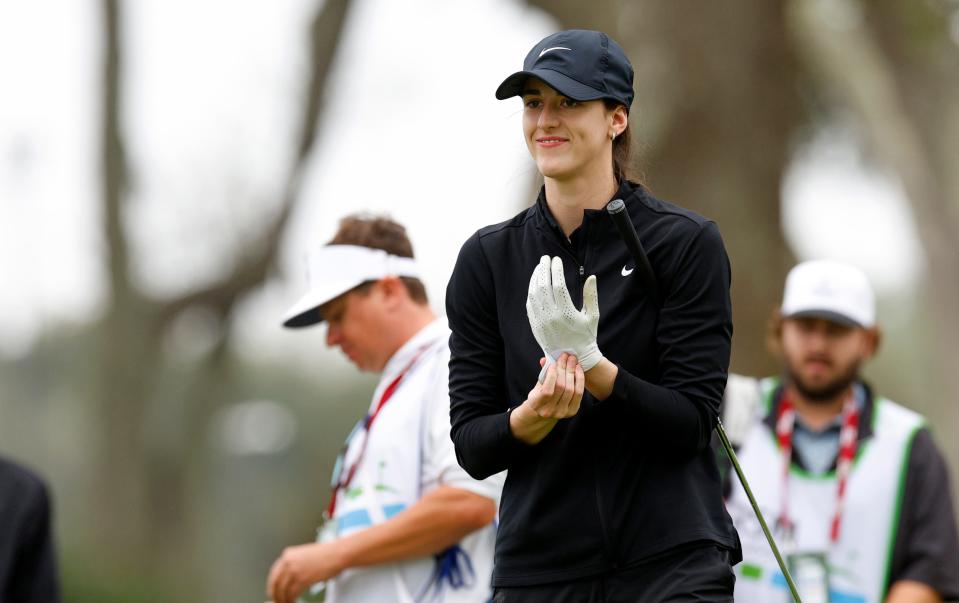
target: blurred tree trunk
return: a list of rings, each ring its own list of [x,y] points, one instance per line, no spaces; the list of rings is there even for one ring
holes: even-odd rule
[[[109,302],[99,325],[99,346],[93,359],[96,369],[90,393],[98,411],[99,436],[93,496],[95,517],[91,518],[91,537],[107,551],[103,559],[120,559],[139,570],[164,572],[152,564],[165,558],[164,551],[184,551],[189,534],[184,515],[188,468],[195,463],[202,464],[209,422],[214,410],[225,401],[223,353],[229,331],[224,327],[214,351],[197,364],[179,425],[184,446],[182,452],[158,454],[145,443],[145,417],[164,367],[163,336],[174,319],[192,308],[208,308],[224,326],[238,301],[268,278],[289,218],[300,195],[300,185],[317,137],[328,78],[351,4],[350,0],[328,0],[320,3],[310,28],[309,71],[305,81],[300,130],[284,190],[274,215],[264,217],[261,233],[245,242],[245,251],[229,273],[207,286],[176,299],[152,300],[138,291],[131,280],[128,235],[123,221],[129,182],[122,127],[123,101],[122,4],[117,0],[101,0],[104,34],[101,161],[102,165],[103,224],[110,287]],[[138,558],[145,549],[154,552],[154,559]]]
[[[127,189],[127,169],[121,121],[122,111],[122,69],[121,30],[123,17],[119,0],[102,0],[105,48],[104,53],[102,123],[102,184],[104,231],[110,286],[108,303],[99,331],[99,347],[93,391],[93,398],[99,410],[101,428],[96,475],[96,510],[103,515],[97,521],[100,544],[112,547],[121,558],[128,559],[143,539],[144,516],[143,475],[139,470],[143,462],[140,440],[141,414],[145,401],[150,371],[158,362],[156,348],[143,343],[151,340],[151,321],[144,318],[151,306],[133,288],[129,278],[129,256],[123,225],[123,207]]]
[[[959,226],[959,52],[949,32],[951,15],[945,6],[934,3],[904,3],[888,0],[867,3],[845,0],[829,3],[791,0],[789,15],[794,39],[810,67],[837,102],[853,110],[870,151],[883,166],[897,174],[911,202],[927,261],[927,294],[933,329],[931,350],[919,352],[931,362],[924,381],[933,385],[925,392],[916,392],[915,396],[929,395],[933,400],[905,400],[930,414],[935,423],[959,426],[959,379],[959,360],[953,347],[959,338],[959,245],[955,242]],[[959,441],[940,438],[953,460],[959,458]]]
[[[922,189],[907,186],[927,260],[926,298],[930,301],[922,314],[931,316],[932,349],[923,354],[931,360],[927,380],[934,383],[923,406],[935,425],[950,426],[954,431],[959,425],[959,359],[954,348],[959,336],[959,246],[955,235],[959,232],[959,84],[959,49],[950,32],[956,9],[937,2],[905,3],[884,0],[867,4],[866,23],[871,24],[879,47],[889,63],[903,112],[914,130],[917,150],[916,160],[926,163],[919,171],[913,168],[910,176],[905,175],[908,166],[898,162],[892,166],[904,179],[929,178]],[[959,455],[959,440],[946,429],[938,428],[938,442],[944,446],[955,470]],[[959,501],[959,480],[953,479],[953,491]]]
[[[780,212],[780,184],[791,157],[791,136],[803,125],[804,114],[797,95],[799,69],[786,35],[782,3],[765,0],[741,0],[734,9],[725,3],[645,0],[630,2],[608,0],[586,3],[573,0],[530,0],[532,4],[557,17],[561,26],[605,30],[622,45],[634,64],[636,97],[631,113],[631,123],[646,181],[655,194],[718,221],[733,267],[732,290],[735,326],[732,369],[750,374],[769,374],[779,369],[764,345],[767,319],[780,300],[783,278],[794,259],[782,235]]]

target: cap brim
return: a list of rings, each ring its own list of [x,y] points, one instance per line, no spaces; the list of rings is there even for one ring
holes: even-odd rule
[[[322,322],[323,318],[318,308],[326,301],[318,301],[318,298],[311,292],[302,298],[287,312],[287,316],[284,319],[282,325],[288,328],[297,328],[310,326]]]
[[[319,308],[323,305],[354,288],[358,283],[351,281],[349,282],[326,282],[320,287],[310,290],[288,310],[282,324],[288,328],[297,328],[311,326],[325,321]]]
[[[496,98],[502,100],[516,96],[522,96],[526,82],[531,76],[540,79],[565,97],[578,101],[585,101],[594,100],[606,97],[606,94],[558,72],[547,69],[534,69],[536,70],[516,72],[505,79],[496,90]]]
[[[794,312],[788,315],[782,316],[785,318],[818,318],[830,321],[841,325],[858,328],[866,328],[863,324],[843,314],[830,310],[809,309]]]

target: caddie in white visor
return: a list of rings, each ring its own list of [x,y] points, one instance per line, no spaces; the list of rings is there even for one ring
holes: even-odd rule
[[[420,278],[420,274],[414,259],[392,255],[383,250],[353,245],[328,245],[319,248],[309,256],[307,269],[308,291],[286,314],[282,325],[289,328],[312,326],[324,320],[319,309],[324,304],[366,282],[379,280],[388,276]]]

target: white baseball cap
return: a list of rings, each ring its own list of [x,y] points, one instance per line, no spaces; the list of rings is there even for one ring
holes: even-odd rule
[[[286,313],[283,326],[292,328],[309,326],[323,321],[319,307],[365,282],[379,280],[387,276],[402,276],[419,278],[420,274],[415,261],[411,258],[392,255],[383,250],[353,245],[326,245],[319,248],[308,256],[307,279],[310,289]]]
[[[822,318],[846,325],[868,328],[874,327],[876,317],[874,292],[864,272],[855,266],[831,260],[814,260],[800,263],[789,272],[785,284],[781,313],[786,318],[809,316]]]

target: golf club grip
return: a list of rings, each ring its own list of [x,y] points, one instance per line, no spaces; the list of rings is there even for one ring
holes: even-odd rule
[[[645,285],[648,294],[657,307],[661,306],[661,299],[657,279],[639,238],[626,210],[625,203],[620,199],[614,199],[607,204],[606,209],[631,255]]]

